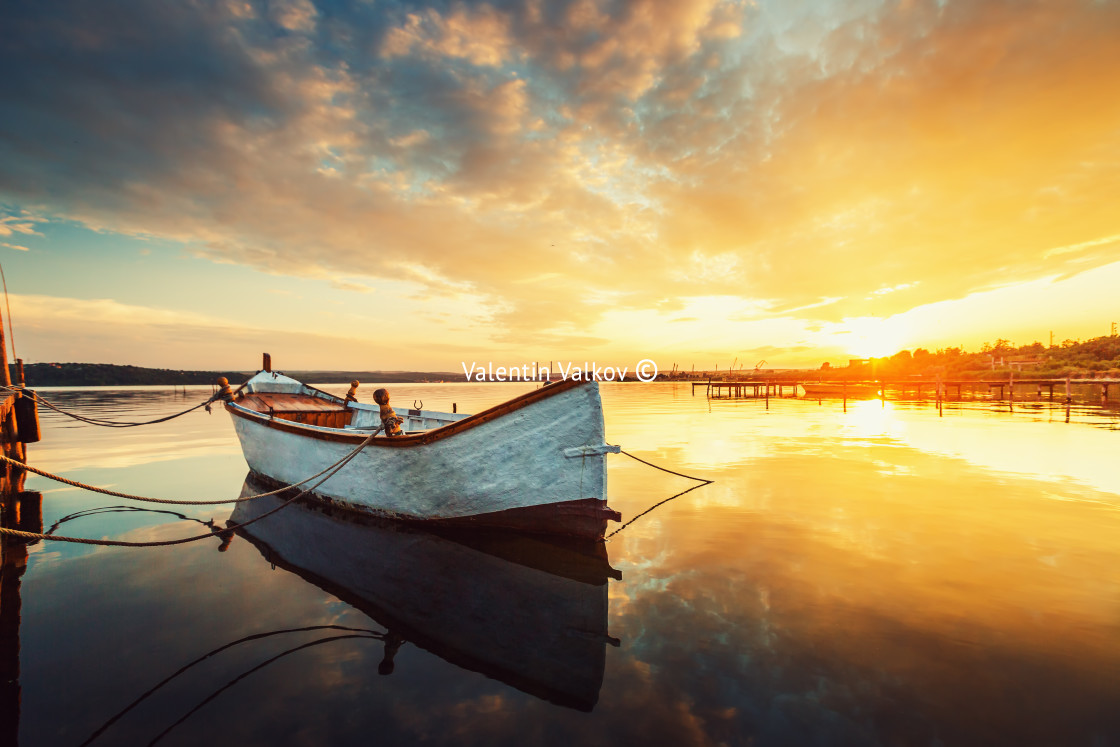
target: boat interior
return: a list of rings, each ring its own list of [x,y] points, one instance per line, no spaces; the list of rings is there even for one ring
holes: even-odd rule
[[[323,392],[313,391],[309,392],[254,392],[243,394],[235,403],[250,410],[288,421],[319,427],[353,430],[373,430],[381,426],[379,406],[345,401]],[[406,434],[423,432],[467,418],[470,414],[441,412],[414,408],[395,408],[397,415],[403,419],[402,430]]]

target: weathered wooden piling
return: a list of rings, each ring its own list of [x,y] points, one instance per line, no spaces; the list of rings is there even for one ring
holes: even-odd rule
[[[39,541],[30,542],[0,535],[0,744],[18,744],[21,711],[20,656],[20,632],[22,608],[21,586],[28,559],[28,545]],[[6,462],[0,470],[0,526],[34,533],[43,533],[42,493],[22,490],[27,473],[22,467]],[[0,450],[6,457],[22,462],[26,460],[26,442],[38,442],[40,435],[36,402],[32,397],[8,390],[0,400]],[[0,315],[0,383],[11,388],[12,380],[8,362],[3,319]],[[19,386],[26,386],[22,359],[16,358],[16,375]]]
[[[5,455],[23,462],[25,458],[25,449],[21,441],[16,419],[15,404],[20,395],[8,391],[0,404],[0,440]],[[8,361],[3,318],[0,314],[0,381],[4,386],[11,387],[12,382]],[[23,378],[21,361],[18,367],[18,376],[22,383]],[[37,415],[35,415],[35,423],[37,431]],[[31,401],[31,407],[35,408],[35,404]],[[38,440],[37,434],[33,434],[37,437],[33,440]]]
[[[20,665],[20,633],[22,606],[21,585],[28,558],[27,542],[0,535],[0,744],[18,744],[21,702]],[[0,474],[0,522],[3,526],[38,533],[42,533],[42,493],[22,490],[27,472],[6,462]],[[5,453],[9,453],[8,444],[3,444]]]
[[[21,709],[20,659],[21,581],[26,565],[27,548],[10,542],[5,538],[3,542],[2,555],[3,560],[0,566],[0,743],[15,745],[19,743],[19,725]]]

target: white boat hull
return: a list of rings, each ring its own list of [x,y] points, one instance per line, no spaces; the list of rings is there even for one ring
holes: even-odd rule
[[[605,509],[606,475],[605,454],[618,449],[605,444],[603,415],[596,383],[592,382],[576,386],[566,386],[510,411],[472,424],[470,417],[446,427],[455,431],[443,437],[439,428],[423,434],[392,438],[378,436],[337,473],[313,489],[316,495],[354,509],[395,518],[418,520],[472,520],[517,526],[501,519],[553,506],[568,514],[581,508]],[[227,403],[250,470],[284,486],[298,483],[344,458],[369,434],[358,430],[309,426],[243,408]],[[608,509],[601,519],[618,518]]]

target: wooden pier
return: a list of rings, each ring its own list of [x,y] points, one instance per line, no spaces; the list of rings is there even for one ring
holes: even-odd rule
[[[696,381],[690,382],[693,394],[697,387],[705,387],[707,396],[714,398],[728,397],[733,398],[752,397],[756,398],[779,397],[796,397],[799,393],[800,382],[783,380],[732,380],[716,381]]]
[[[1054,400],[1057,388],[1063,401],[1072,401],[1073,386],[1098,388],[1100,402],[1108,402],[1110,391],[1120,391],[1120,379],[1077,377],[1038,379],[1017,379],[1011,377],[1001,380],[868,380],[848,381],[805,379],[763,379],[753,378],[691,381],[691,391],[695,394],[697,387],[703,388],[708,398],[752,398],[789,397],[816,398],[822,396],[833,398],[867,399],[869,390],[876,392],[869,398],[898,399],[910,392],[917,400],[927,396],[934,399],[948,399],[955,392],[955,399],[963,399],[966,392],[974,396],[978,394],[990,396],[996,399],[1014,401],[1017,388],[1021,397],[1025,390],[1034,394],[1036,399],[1042,399],[1045,391],[1047,399]],[[799,395],[804,386],[827,385],[835,389],[827,395]]]

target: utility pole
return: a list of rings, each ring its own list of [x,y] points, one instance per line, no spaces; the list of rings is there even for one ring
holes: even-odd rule
[[[1117,322],[1113,321],[1111,324],[1111,328],[1110,333],[1111,336],[1117,336]]]
[[[1054,334],[1052,329],[1050,332],[1050,345],[1051,349],[1054,345]]]

